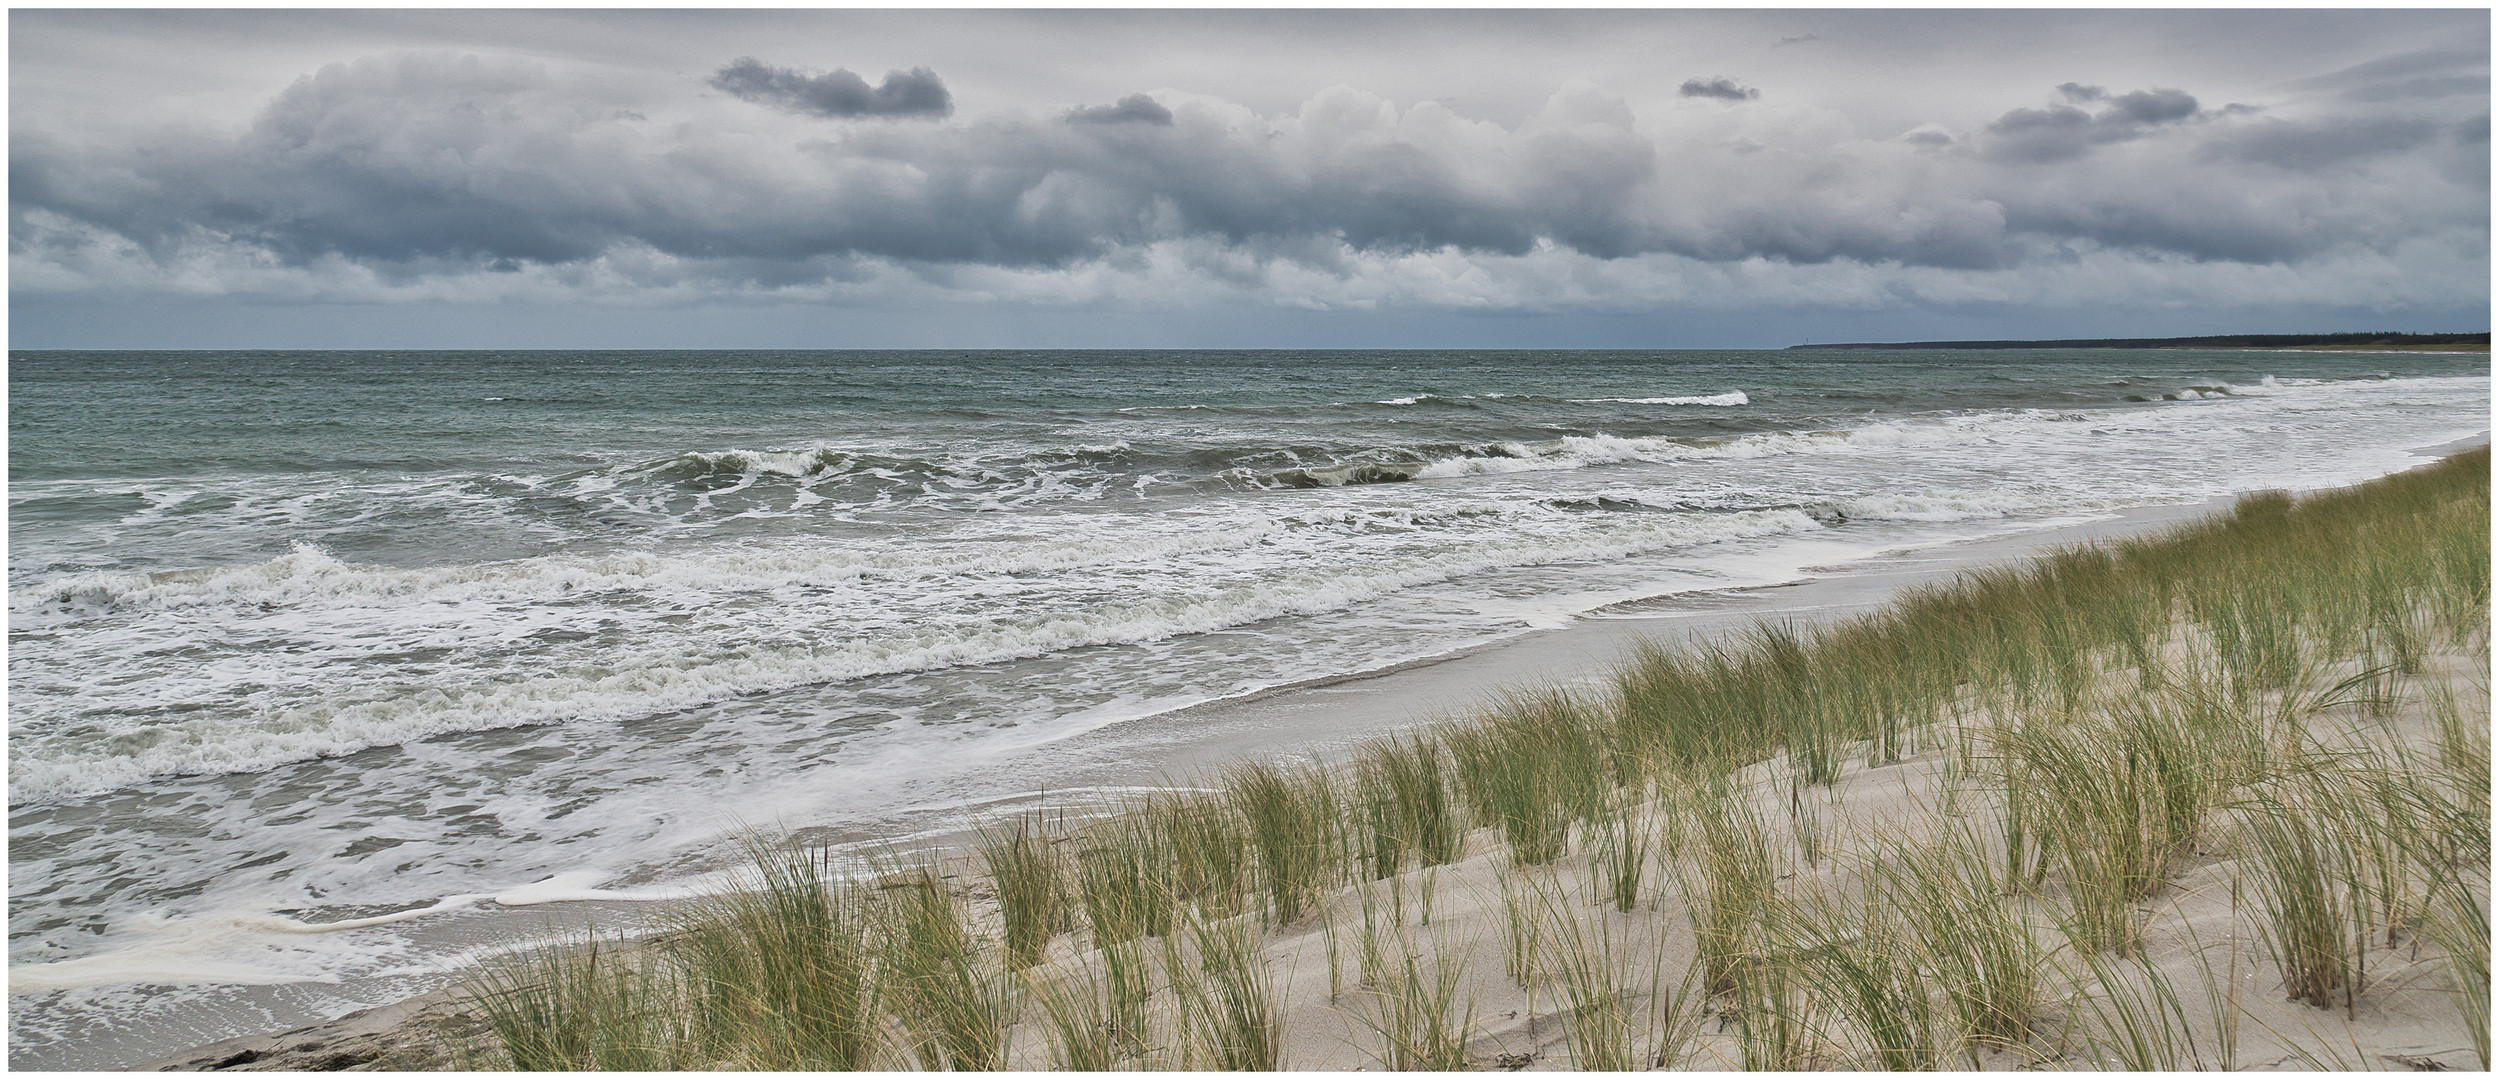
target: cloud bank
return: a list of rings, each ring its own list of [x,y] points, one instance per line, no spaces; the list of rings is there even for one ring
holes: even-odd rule
[[[2154,302],[2381,296],[2386,305],[2488,293],[2487,54],[2450,49],[2358,65],[2305,80],[2265,106],[2208,103],[2181,82],[2122,86],[2041,79],[1975,126],[1863,132],[1836,106],[1772,102],[1733,77],[1692,75],[1643,105],[1589,81],[1564,81],[1532,115],[1502,123],[1437,101],[1395,102],[1353,86],[1323,87],[1282,113],[1166,87],[1095,105],[989,101],[969,115],[929,67],[892,71],[876,87],[844,68],[819,75],[739,56],[700,79],[628,78],[528,58],[407,50],[330,64],[293,82],[238,129],[191,128],[109,137],[27,116],[12,126],[12,284],[21,295],[156,294],[310,300],[526,300],[538,302],[995,300],[1148,306],[1235,300],[1306,307],[1421,306],[1473,311],[1632,310],[1661,303],[1867,305],[1960,300]]]

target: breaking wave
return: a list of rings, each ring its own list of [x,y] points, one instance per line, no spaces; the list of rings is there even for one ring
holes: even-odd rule
[[[1605,398],[1571,399],[1583,403],[1618,403],[1648,405],[1678,405],[1728,407],[1750,405],[1750,399],[1744,391],[1737,390],[1722,394],[1695,396],[1677,396],[1638,398]]]

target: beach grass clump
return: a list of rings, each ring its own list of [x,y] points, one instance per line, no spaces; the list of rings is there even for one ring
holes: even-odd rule
[[[1411,734],[1384,738],[1367,744],[1356,753],[1353,774],[1353,799],[1362,828],[1355,858],[1366,877],[1376,880],[1392,876],[1408,865],[1437,866],[1456,861],[1467,829],[1453,798],[1444,749],[1434,740]]]
[[[1941,843],[1881,846],[1866,867],[1882,892],[1872,902],[1898,913],[1920,955],[1921,977],[1941,994],[1949,1022],[1965,1045],[2011,1047],[2029,1042],[2048,998],[2043,980],[2048,959],[2031,922],[2015,899],[2014,883],[1999,877],[1977,838],[1964,829]]]
[[[1051,837],[1043,833],[1037,814],[1026,813],[983,830],[977,845],[996,892],[1009,966],[1018,971],[1038,963],[1051,939],[1072,926],[1069,868]]]
[[[886,877],[883,902],[877,913],[884,988],[893,1012],[910,1037],[909,1049],[924,1070],[997,1071],[1006,1066],[1009,1033],[1016,1013],[1015,983],[976,942],[966,926],[960,903],[942,886],[933,870],[924,868]]]
[[[1756,961],[1766,949],[1759,935],[1778,897],[1778,866],[1773,863],[1768,831],[1754,807],[1723,778],[1705,778],[1686,790],[1678,809],[1689,817],[1683,829],[1688,849],[1669,864],[1692,921],[1705,992],[1719,995],[1738,991],[1740,978],[1759,966]]]
[[[1793,956],[1764,949],[1741,957],[1731,970],[1726,995],[1731,1007],[1728,1013],[1736,1025],[1740,1066],[1746,1071],[1784,1072],[1801,1071],[1814,1066],[1818,1044],[1818,1002],[1806,991],[1802,964]]]
[[[1630,913],[1637,907],[1647,872],[1652,840],[1641,800],[1636,792],[1625,790],[1614,799],[1612,809],[1598,825],[1589,853],[1590,873],[1588,879],[1594,890],[1622,913]]]
[[[2222,762],[2209,730],[2188,722],[2188,715],[2136,701],[2063,722],[2050,717],[2025,717],[2000,726],[1994,738],[2004,767],[2005,832],[2037,846],[2035,865],[2059,869],[2069,904],[2067,928],[2078,949],[2127,952],[2139,945],[2142,922],[2134,905],[2165,886],[2173,862],[2192,849],[2208,815],[2227,790]],[[2008,862],[2018,869],[2027,863],[2018,851]]]
[[[2414,818],[2422,827],[2414,850],[2422,862],[2441,871],[2437,876],[2458,870],[2482,870],[2481,879],[2487,884],[2491,845],[2491,772],[2492,754],[2487,674],[2483,671],[2476,698],[2481,704],[2480,715],[2470,715],[2453,690],[2442,683],[2434,683],[2425,701],[2435,725],[2433,741],[2434,760],[2415,772],[2420,782],[2412,789],[2419,798],[2420,811]]]
[[[1038,1007],[1041,1026],[1049,1048],[1049,1067],[1055,1071],[1103,1072],[1112,1069],[1136,1034],[1121,1022],[1121,1003],[1115,998],[1104,971],[1106,961],[1100,954],[1084,953],[1056,967],[1057,975],[1048,977],[1028,969],[1023,976],[1027,993]],[[1134,951],[1134,945],[1109,947]],[[1141,1022],[1143,1001],[1136,1010]]]
[[[1098,822],[1083,831],[1077,839],[1077,879],[1083,907],[1096,947],[1147,937],[1159,937],[1170,930],[1174,897],[1169,884],[1171,873],[1171,847],[1165,835],[1151,828],[1147,816],[1129,812]]]
[[[545,945],[506,962],[489,964],[472,975],[468,996],[511,1068],[529,1071],[583,1070],[646,1071],[702,1067],[687,1056],[693,1045],[683,1012],[653,960],[633,957],[625,945],[593,936],[584,941]]]
[[[1541,746],[1533,742],[1525,725],[1486,722],[1459,727],[1446,737],[1474,824],[1495,830],[1514,865],[1542,865],[1559,857],[1567,842],[1568,808],[1552,793]]]
[[[1371,1054],[1384,1068],[1398,1072],[1463,1070],[1469,1066],[1464,1045],[1474,1025],[1474,1003],[1465,993],[1467,964],[1474,948],[1445,929],[1423,928],[1407,918],[1403,895],[1377,886],[1362,887],[1364,917],[1356,947],[1363,964],[1363,980],[1351,1015],[1379,1039]]]
[[[2368,939],[2365,892],[2358,884],[2360,854],[2347,843],[2348,836],[2322,820],[2312,798],[2262,793],[2241,816],[2251,884],[2259,913],[2260,936],[2278,967],[2287,997],[2321,1008],[2333,1007],[2335,990],[2343,991],[2348,1006],[2357,998]]]
[[[1242,816],[1224,799],[1200,793],[1162,792],[1149,796],[1140,812],[1144,815],[1147,831],[1161,837],[1168,850],[1169,887],[1177,903],[1194,907],[1208,917],[1225,918],[1242,912],[1253,882],[1251,857]]]
[[[1546,927],[1541,899],[1545,883],[1531,879],[1529,870],[1503,865],[1495,870],[1502,910],[1502,936],[1500,940],[1506,975],[1516,985],[1529,993],[1528,1010],[1533,1013],[1535,992],[1543,975],[1541,963]]]
[[[873,1068],[883,1040],[873,906],[858,889],[836,884],[823,855],[749,839],[752,876],[737,889],[695,901],[672,912],[673,929],[647,942],[559,942],[478,971],[471,981],[471,995],[511,1067],[519,1069],[663,1070],[724,1067],[788,1070],[855,1070]]]
[[[1944,1010],[1938,1008],[1916,938],[1879,891],[1871,890],[1860,902],[1794,902],[1776,907],[1782,923],[1772,931],[1781,962],[1791,963],[1806,995],[1828,1004],[1836,1019],[1853,1027],[1871,1066],[1890,1072],[1934,1069],[1944,1056],[1946,1040],[1938,1020]]]
[[[1281,1067],[1283,1044],[1283,1004],[1263,956],[1258,928],[1251,915],[1210,919],[1191,910],[1184,917],[1186,931],[1163,938],[1164,969],[1175,1000],[1177,1057],[1182,1069],[1228,1071],[1273,1071]]]
[[[2150,960],[2140,952],[2122,957],[2112,953],[2088,953],[2084,958],[2094,991],[2080,998],[2089,1015],[2082,1027],[2084,1037],[2100,1063],[2135,1072],[2176,1072],[2194,1059],[2195,1049],[2188,1017],[2171,983]]]
[[[1600,909],[1581,919],[1567,901],[1552,891],[1539,896],[1546,936],[1556,948],[1552,964],[1560,989],[1572,1066],[1579,1070],[1621,1072],[1639,1067],[1635,1039],[1642,1026],[1630,1003],[1633,951]],[[1651,963],[1648,969],[1654,974],[1659,966]]]
[[[678,914],[680,929],[659,953],[673,964],[691,997],[697,1040],[708,1058],[758,1068],[850,1071],[871,1068],[879,1041],[877,964],[871,944],[878,930],[873,909],[859,889],[837,884],[824,854],[750,838],[749,853],[757,875],[753,887],[697,901]]]
[[[1245,823],[1249,845],[1256,858],[1256,880],[1266,899],[1268,916],[1277,927],[1293,924],[1312,905],[1322,887],[1341,879],[1344,869],[1338,794],[1328,771],[1309,765],[1287,767],[1262,761],[1236,767],[1223,777],[1225,798]]]
[[[1487,718],[1449,733],[1446,743],[1456,763],[1459,780],[1478,824],[1496,829],[1516,865],[1547,865],[1567,852],[1572,825],[1600,818],[1619,784],[1607,719],[1598,708],[1577,695],[1550,690],[1505,697]]]
[[[2491,1014],[2490,925],[2488,878],[2484,878],[2478,891],[2473,883],[2457,879],[2442,880],[2432,891],[2430,905],[2421,934],[2444,954],[2447,974],[2459,1014],[2482,1069],[2490,1069]]]

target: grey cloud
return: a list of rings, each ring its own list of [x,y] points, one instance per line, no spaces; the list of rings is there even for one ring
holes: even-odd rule
[[[333,255],[381,264],[421,265],[428,260],[573,262],[628,244],[686,258],[796,260],[830,255],[1019,266],[1060,265],[1161,238],[1202,235],[1240,244],[1298,245],[1315,238],[1368,250],[1458,249],[1526,253],[1544,236],[1606,250],[1637,248],[1641,224],[1625,214],[1655,148],[1622,128],[1594,125],[1518,133],[1527,167],[1489,179],[1467,175],[1472,163],[1359,126],[1365,109],[1320,109],[1301,119],[1293,148],[1214,119],[1151,142],[1110,148],[1066,125],[999,122],[972,129],[883,128],[854,131],[846,143],[774,152],[745,139],[708,144],[699,133],[614,121],[614,110],[564,107],[562,90],[530,66],[426,55],[334,64],[281,93],[242,138],[154,146],[123,159],[91,159],[32,129],[13,133],[17,236],[34,210],[93,225],[160,252],[206,235],[249,245],[291,264]]]
[[[1772,48],[1778,48],[1821,40],[1817,34],[1809,32],[1801,35],[1784,37],[1773,43]]]
[[[831,118],[861,117],[942,118],[951,114],[954,102],[940,78],[927,68],[888,72],[880,86],[871,88],[862,77],[844,68],[813,77],[795,69],[769,66],[752,57],[741,57],[719,70],[708,82],[714,87],[744,100],[799,113]]]
[[[2085,155],[2096,145],[2138,139],[2159,127],[2191,118],[2199,113],[2198,101],[2186,92],[2172,89],[2140,90],[2112,96],[2104,88],[2068,83],[2058,86],[2060,95],[2071,101],[2107,104],[2096,114],[2070,104],[2052,105],[2044,109],[2014,108],[1989,125],[1987,152],[1992,159],[2043,164],[2069,161]]]
[[[1400,110],[1358,90],[1324,90],[1294,114],[1264,117],[1228,105],[1172,111],[1142,95],[1052,118],[992,118],[959,125],[864,125],[806,143],[671,119],[650,101],[618,102],[524,62],[403,54],[328,66],[279,93],[240,136],[193,135],[113,148],[22,122],[11,131],[12,241],[28,260],[101,233],[164,256],[207,243],[287,266],[343,257],[388,278],[453,270],[577,265],[619,252],[655,252],[685,261],[672,271],[763,289],[843,279],[871,259],[903,264],[932,282],[977,266],[1066,267],[1175,240],[1246,261],[1287,260],[1326,270],[1352,252],[1454,251],[1522,255],[1552,247],[1605,259],[1665,253],[1712,261],[1854,262],[1970,269],[2010,267],[2044,246],[2074,244],[2256,262],[2296,259],[2338,245],[2487,228],[2487,180],[2412,181],[2394,201],[2351,171],[2304,170],[2301,164],[2430,152],[2413,130],[2321,119],[2303,126],[2205,116],[2178,90],[2103,96],[2096,113],[2065,104],[2010,112],[1980,138],[1989,154],[1948,153],[1949,133],[1928,126],[1895,139],[1737,155],[1722,138],[1683,146],[1636,126],[1626,103],[1582,82],[1564,89],[1541,114],[1507,127],[1465,119],[1436,104]],[[2161,129],[2179,136],[2045,170],[2004,148],[2128,139]],[[2425,136],[2449,156],[2463,131],[2442,120]],[[1151,138],[1108,138],[1108,123],[1151,124]]]
[[[1169,127],[1173,122],[1173,113],[1150,96],[1140,93],[1124,97],[1112,105],[1080,107],[1071,111],[1067,117],[1069,123],[1088,124],[1144,124]]]
[[[1744,86],[1731,79],[1721,76],[1705,80],[1697,78],[1687,79],[1679,88],[1680,96],[1688,98],[1699,97],[1735,101],[1743,101],[1759,98],[1760,90]]]
[[[2192,117],[2199,109],[2195,98],[2174,88],[2132,92],[2112,98],[2112,111],[2103,114],[2103,121],[2113,119],[2122,124],[2147,126],[2161,124]]]

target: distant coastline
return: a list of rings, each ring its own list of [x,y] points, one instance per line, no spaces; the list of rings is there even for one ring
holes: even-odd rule
[[[2488,351],[2491,340],[2490,332],[2461,334],[2370,333],[2239,335],[2168,338],[1943,341],[1876,343],[1819,343],[1791,345],[1788,350],[1943,350],[2090,348],[2095,349],[2288,349],[2354,351],[2406,350],[2411,351]]]

